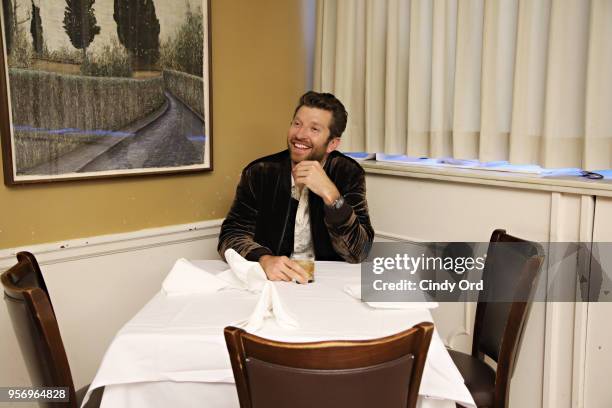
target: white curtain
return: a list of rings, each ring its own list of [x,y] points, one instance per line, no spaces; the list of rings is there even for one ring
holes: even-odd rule
[[[349,113],[349,123],[340,148],[345,151],[361,151],[434,157],[451,157],[484,161],[505,160],[518,164],[539,164],[545,167],[577,167],[599,169],[612,167],[612,0],[319,0],[317,11],[317,45],[314,81],[315,89],[336,94],[344,103]]]

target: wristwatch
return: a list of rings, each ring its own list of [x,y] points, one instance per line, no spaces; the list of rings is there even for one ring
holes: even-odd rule
[[[329,208],[337,210],[341,208],[344,205],[345,201],[343,196],[338,197],[333,203],[328,206]]]

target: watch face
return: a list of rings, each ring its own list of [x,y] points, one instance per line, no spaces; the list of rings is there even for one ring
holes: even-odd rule
[[[341,208],[344,203],[344,199],[341,195],[333,204],[333,206],[336,210],[337,209]]]

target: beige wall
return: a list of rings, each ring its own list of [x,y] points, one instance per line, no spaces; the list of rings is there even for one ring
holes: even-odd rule
[[[240,171],[245,164],[259,156],[283,149],[287,126],[297,99],[307,86],[308,55],[302,16],[310,3],[306,0],[231,0],[213,0],[211,5],[212,33],[212,98],[213,172],[193,175],[155,176],[84,182],[69,182],[8,188],[0,185],[0,249],[161,226],[224,217],[233,196]]]

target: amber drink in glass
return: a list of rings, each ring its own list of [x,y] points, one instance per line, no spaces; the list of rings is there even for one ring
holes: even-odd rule
[[[308,275],[308,283],[313,283],[315,278],[315,260],[313,256],[307,256],[297,255],[290,258],[299,265],[305,270]]]

